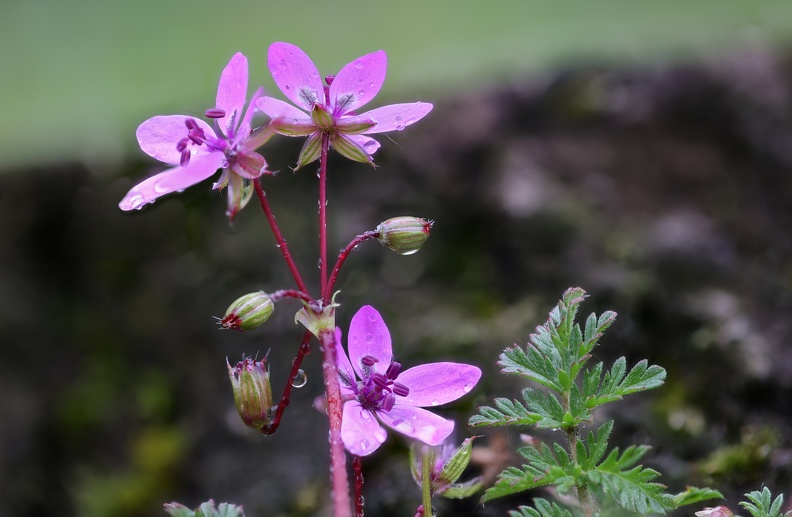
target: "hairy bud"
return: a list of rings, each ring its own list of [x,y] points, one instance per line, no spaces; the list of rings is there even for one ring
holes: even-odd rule
[[[227,362],[229,376],[232,386],[235,403],[239,414],[245,424],[253,429],[260,430],[271,423],[276,406],[273,406],[269,371],[266,367],[265,360],[257,361],[251,358],[245,358],[233,367]]]
[[[403,255],[409,255],[417,252],[428,238],[434,222],[421,218],[406,216],[402,216],[389,219],[381,223],[376,229],[379,234],[379,242],[383,245],[396,252]]]

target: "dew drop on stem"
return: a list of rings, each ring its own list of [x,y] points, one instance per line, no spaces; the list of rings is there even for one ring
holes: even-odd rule
[[[296,375],[292,381],[292,386],[296,388],[301,388],[307,384],[307,376],[302,369],[298,369],[298,371]]]

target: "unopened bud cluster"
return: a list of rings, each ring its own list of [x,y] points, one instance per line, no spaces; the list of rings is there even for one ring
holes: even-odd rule
[[[257,361],[252,358],[246,358],[233,366],[227,363],[229,375],[232,386],[236,408],[245,425],[254,429],[259,430],[271,423],[275,407],[272,402],[270,375],[264,360]]]
[[[389,219],[381,223],[376,229],[379,234],[378,240],[381,244],[398,253],[404,255],[409,255],[417,252],[428,238],[434,222],[421,218],[406,216],[402,216]]]
[[[228,308],[224,316],[220,321],[221,327],[225,329],[244,330],[250,330],[259,326],[268,320],[274,311],[274,305],[269,295],[261,291],[242,296],[232,303]]]

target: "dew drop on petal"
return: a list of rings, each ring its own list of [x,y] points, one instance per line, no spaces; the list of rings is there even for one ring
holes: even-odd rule
[[[440,404],[439,400],[435,399],[436,400],[432,400],[431,403],[432,406],[436,406],[440,405]]]
[[[366,439],[362,439],[359,444],[362,450],[366,450],[369,448],[370,444],[370,442]]]
[[[466,394],[467,393],[471,391],[473,387],[473,385],[472,383],[468,383],[463,386],[463,390]]]
[[[360,417],[364,420],[370,420],[371,417],[368,411],[364,410],[362,412],[361,410]]]
[[[159,180],[154,183],[153,188],[155,192],[155,193],[160,194],[166,193],[170,191],[171,189],[168,184],[167,181]]]
[[[292,381],[292,386],[296,388],[301,388],[307,384],[307,376],[303,370],[299,369],[296,375]]]
[[[366,343],[372,343],[373,341],[373,336],[371,334],[367,334],[365,339],[366,341]]]

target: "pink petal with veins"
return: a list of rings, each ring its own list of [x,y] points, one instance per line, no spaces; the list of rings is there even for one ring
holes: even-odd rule
[[[343,410],[341,430],[341,438],[347,450],[357,456],[366,456],[374,452],[387,438],[387,433],[370,411],[365,409],[356,401],[346,401],[343,406]]]
[[[372,356],[378,360],[372,368],[376,371],[384,374],[392,359],[392,349],[389,331],[378,311],[369,305],[362,307],[355,315],[351,321],[348,336],[348,350],[352,366],[360,378],[365,378],[360,366],[361,359],[365,356]]]
[[[280,117],[306,121],[312,123],[311,119],[309,115],[290,104],[275,98],[265,96],[257,100],[257,107],[264,113],[271,118],[280,118]]]
[[[236,136],[243,135],[244,138],[251,132],[251,121],[256,112],[258,99],[264,96],[264,87],[259,87],[254,94],[247,107],[244,117],[238,127]]]
[[[454,428],[454,422],[443,418],[429,411],[415,407],[402,405],[398,403],[388,412],[382,411],[376,413],[382,423],[396,431],[407,436],[421,441],[429,445],[438,445],[450,435]]]
[[[385,78],[387,67],[387,56],[383,50],[362,56],[344,66],[331,83],[329,91],[329,103],[334,115],[339,116],[359,108],[374,98],[381,88]]]
[[[309,112],[312,108],[314,103],[325,104],[325,99],[323,83],[318,71],[308,56],[296,46],[288,43],[276,42],[271,45],[268,52],[268,66],[275,82],[284,95],[297,105]]]
[[[170,116],[155,116],[145,121],[137,128],[136,135],[141,149],[154,158],[165,163],[172,164],[180,163],[181,154],[177,149],[178,142],[187,137],[188,131],[186,121],[191,118],[204,132],[208,136],[215,136],[214,132],[210,126],[202,120],[182,115],[174,115]],[[193,158],[201,154],[206,154],[208,151],[206,146],[194,146],[191,142],[190,147],[193,153]]]
[[[225,116],[217,120],[218,124],[227,137],[234,134],[235,127],[239,125],[242,117],[246,100],[248,83],[248,64],[247,59],[242,53],[236,53],[222,72],[218,87],[216,99],[216,107],[225,110]]]
[[[421,365],[410,368],[400,373],[397,380],[409,388],[409,395],[399,399],[398,403],[424,407],[441,405],[457,399],[470,392],[481,377],[481,370],[477,367],[465,364],[446,362],[440,362]]]
[[[375,126],[365,132],[367,134],[372,134],[390,131],[401,131],[406,127],[420,120],[432,110],[433,106],[431,103],[417,102],[390,105],[375,109],[360,115],[363,118],[368,118],[376,122]]]
[[[186,167],[174,167],[145,180],[131,189],[119,204],[120,209],[127,211],[138,209],[164,195],[187,188],[211,176],[223,165],[225,158],[223,154],[219,152],[194,156]]]

